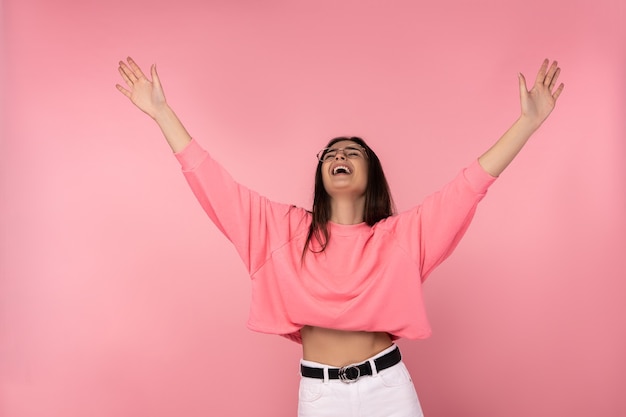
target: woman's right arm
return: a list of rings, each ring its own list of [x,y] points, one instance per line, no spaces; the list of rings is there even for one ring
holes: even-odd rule
[[[168,143],[174,152],[180,152],[190,143],[191,137],[174,112],[168,105],[154,63],[151,67],[151,72],[152,80],[148,80],[138,65],[128,56],[127,63],[120,61],[118,69],[127,86],[126,88],[118,84],[116,86],[119,91],[131,100],[131,102],[157,122],[165,137]]]
[[[273,249],[281,246],[296,235],[305,233],[307,229],[306,211],[284,204],[275,203],[238,183],[191,137],[173,111],[167,104],[155,66],[151,67],[152,81],[148,80],[136,63],[128,57],[128,63],[120,62],[119,71],[127,86],[116,85],[117,89],[128,98],[140,109],[156,121],[180,163],[186,178],[202,207],[217,227],[234,245],[249,271],[253,273],[264,263]]]

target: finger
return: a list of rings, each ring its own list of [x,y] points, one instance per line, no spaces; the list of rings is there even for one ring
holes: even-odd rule
[[[552,78],[549,87],[549,89],[551,92],[556,84],[558,77],[560,74],[560,68],[557,68]]]
[[[156,64],[153,64],[151,67],[151,74],[152,80],[155,86],[156,87],[160,89],[161,87],[160,80],[158,76],[156,68]]]
[[[550,67],[548,71],[544,80],[544,85],[549,86],[551,83],[555,73],[558,68],[558,64],[555,60]]]
[[[138,78],[145,78],[145,76],[140,68],[131,57],[128,57],[127,60],[131,68],[137,77]]]
[[[542,64],[538,72],[535,82],[535,84],[541,83],[545,83],[544,82],[546,76],[549,60],[545,59]]]
[[[121,65],[120,66],[118,69],[122,77],[128,86],[133,86],[134,84],[134,83],[129,77],[127,73]]]
[[[116,88],[123,94],[127,97],[130,98],[131,98],[131,94],[130,91],[127,90],[122,87],[121,85],[117,84],[116,83]]]
[[[561,83],[555,92],[554,92],[552,96],[555,101],[558,99],[562,92],[564,88],[564,84],[562,83]]]
[[[134,83],[137,79],[136,75],[133,72],[123,61],[119,61],[119,70],[122,75],[122,76],[127,82],[130,85],[134,84]]]
[[[523,74],[522,73],[518,73],[518,77],[520,90],[520,94],[523,95],[528,93],[527,85],[526,84],[526,80]]]

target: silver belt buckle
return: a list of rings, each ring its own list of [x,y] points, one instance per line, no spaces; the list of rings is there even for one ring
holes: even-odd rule
[[[341,382],[348,384],[356,382],[361,376],[360,369],[357,365],[349,365],[344,367],[339,368],[338,372],[338,376]]]

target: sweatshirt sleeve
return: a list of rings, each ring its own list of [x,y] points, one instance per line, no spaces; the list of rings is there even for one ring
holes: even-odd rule
[[[184,149],[175,155],[181,165],[184,175],[197,199],[209,217],[221,232],[232,242],[251,275],[268,259],[272,251],[283,245],[295,235],[301,232],[306,223],[307,212],[295,206],[273,202],[236,182],[225,169],[212,158],[196,141],[192,140]]]
[[[475,212],[477,205],[486,194],[488,187],[497,179],[485,171],[476,160],[464,169],[450,182],[440,190],[425,198],[422,204],[391,219],[393,230],[396,235],[400,245],[404,247],[419,264],[422,280],[426,279],[433,269],[446,259],[454,250],[469,226]]]

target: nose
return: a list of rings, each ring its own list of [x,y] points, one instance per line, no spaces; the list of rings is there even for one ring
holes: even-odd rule
[[[344,149],[340,149],[336,151],[338,152],[337,153],[335,157],[335,160],[338,160],[340,158],[345,161],[346,157]]]

